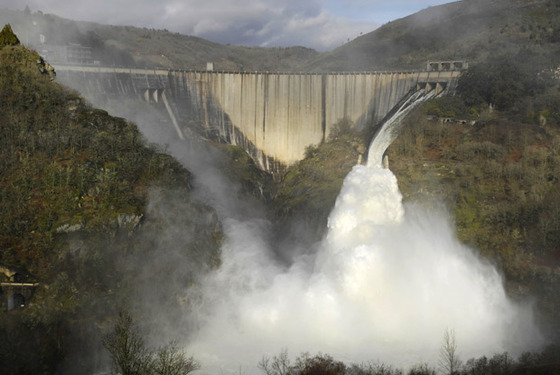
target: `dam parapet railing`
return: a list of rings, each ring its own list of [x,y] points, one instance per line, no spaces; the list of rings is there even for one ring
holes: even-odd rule
[[[115,73],[167,75],[175,73],[223,74],[256,75],[282,75],[305,76],[326,76],[349,75],[382,75],[405,74],[418,74],[422,77],[458,77],[462,72],[462,70],[435,70],[413,69],[409,70],[351,71],[329,72],[311,72],[267,71],[256,70],[252,71],[216,70],[193,69],[149,68],[136,68],[116,66],[90,65],[54,64],[55,70],[66,71],[73,71],[97,73]]]

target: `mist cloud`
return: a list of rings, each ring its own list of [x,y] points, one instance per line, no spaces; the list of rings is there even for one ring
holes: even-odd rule
[[[445,4],[446,0],[422,1],[409,0],[393,1],[382,0],[374,1],[354,0],[347,2],[331,0],[168,0],[155,1],[151,0],[102,0],[94,2],[79,0],[71,2],[64,0],[28,0],[25,4],[18,0],[0,0],[0,7],[22,10],[27,4],[33,12],[38,10],[71,19],[96,22],[115,25],[129,25],[160,29],[166,29],[183,34],[196,36],[220,43],[263,47],[300,45],[321,50],[333,49],[363,33],[370,32],[385,22],[411,14],[430,5]]]

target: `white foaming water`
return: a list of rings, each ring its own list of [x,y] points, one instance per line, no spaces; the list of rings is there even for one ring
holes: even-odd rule
[[[255,373],[258,361],[265,355],[271,357],[286,348],[293,357],[303,352],[331,354],[335,359],[351,363],[377,361],[397,366],[408,366],[425,362],[436,365],[445,329],[454,329],[459,353],[463,359],[507,351],[513,355],[541,344],[540,336],[534,325],[531,307],[511,303],[505,294],[501,278],[496,269],[459,242],[445,217],[432,212],[423,212],[417,207],[403,207],[395,176],[389,170],[378,167],[389,138],[380,133],[381,147],[370,151],[369,166],[356,165],[346,178],[329,220],[328,234],[314,256],[301,256],[289,267],[281,267],[275,261],[263,232],[266,222],[229,219],[225,221],[226,243],[223,248],[222,267],[202,282],[199,329],[187,349],[204,365],[203,370]]]
[[[368,152],[368,163],[373,167],[381,167],[383,153],[393,141],[396,136],[397,132],[395,128],[408,113],[423,102],[432,98],[436,95],[435,90],[432,90],[427,93],[421,90],[418,90],[407,99],[397,110],[383,125],[380,130],[376,133]]]

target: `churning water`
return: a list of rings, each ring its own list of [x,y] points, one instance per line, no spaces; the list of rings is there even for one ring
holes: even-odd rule
[[[312,354],[322,352],[349,363],[376,361],[403,367],[425,362],[436,365],[444,331],[454,329],[459,355],[462,359],[507,351],[515,355],[540,343],[540,337],[534,325],[531,307],[514,303],[506,296],[500,275],[495,268],[457,240],[454,231],[445,215],[402,204],[396,178],[389,170],[380,168],[381,157],[390,142],[392,122],[388,121],[370,148],[369,165],[356,165],[346,178],[329,219],[328,233],[313,255],[301,255],[288,267],[276,263],[267,238],[267,223],[261,220],[231,218],[223,220],[227,239],[222,252],[223,264],[201,284],[202,301],[199,305],[198,331],[187,349],[208,368],[218,368],[226,372],[256,372],[256,365],[263,355],[272,356],[286,348],[292,357],[306,351]],[[405,105],[411,107],[427,98],[420,94]],[[398,121],[403,114],[400,110],[391,120]]]

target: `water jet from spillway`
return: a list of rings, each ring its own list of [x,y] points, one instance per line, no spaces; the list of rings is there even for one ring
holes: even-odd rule
[[[458,241],[446,217],[440,213],[428,212],[416,206],[403,206],[396,179],[390,170],[381,168],[382,156],[393,137],[392,128],[412,106],[419,104],[429,96],[421,93],[414,95],[383,127],[370,146],[367,166],[357,164],[346,178],[329,219],[328,233],[314,254],[297,257],[289,267],[278,264],[263,229],[267,224],[260,220],[225,218],[226,241],[223,248],[221,267],[202,281],[197,321],[199,329],[187,349],[207,367],[235,371],[242,367],[251,373],[263,355],[273,356],[285,348],[292,354],[323,352],[348,363],[359,363],[372,360],[398,366],[408,366],[425,362],[436,365],[443,334],[448,328],[455,331],[459,356],[466,358],[508,351],[513,355],[538,346],[542,340],[534,325],[531,308],[511,302],[504,291],[501,277],[494,267]]]

